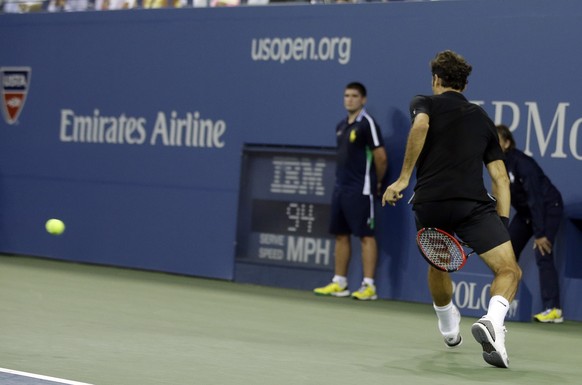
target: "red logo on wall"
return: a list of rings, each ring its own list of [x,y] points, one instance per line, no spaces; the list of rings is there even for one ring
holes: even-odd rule
[[[0,67],[1,92],[2,96],[2,111],[5,121],[9,124],[14,124],[17,120],[24,106],[29,88],[31,76],[31,67]]]

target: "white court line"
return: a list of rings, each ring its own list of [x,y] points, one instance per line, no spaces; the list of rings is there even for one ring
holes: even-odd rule
[[[80,382],[68,380],[52,377],[24,372],[8,369],[0,368],[0,372],[2,372],[19,375],[43,380],[51,381],[69,385],[91,385],[91,384]]]

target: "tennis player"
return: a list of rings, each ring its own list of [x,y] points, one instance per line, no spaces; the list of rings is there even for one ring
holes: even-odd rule
[[[511,302],[515,296],[521,275],[512,247],[507,229],[510,206],[509,180],[495,126],[482,108],[468,101],[463,94],[472,68],[463,57],[453,51],[447,50],[437,54],[430,64],[432,72],[432,96],[415,96],[410,105],[412,123],[407,142],[402,169],[399,178],[387,188],[381,203],[393,205],[403,197],[402,192],[408,185],[415,166],[417,180],[412,201],[417,228],[436,227],[458,236],[474,250],[492,271],[494,275],[490,292],[491,296],[487,314],[473,324],[471,330],[474,337],[482,346],[484,360],[491,365],[504,368],[508,367],[509,361],[505,346],[505,330],[504,322]],[[452,281],[448,273],[429,266],[428,283],[438,320],[438,327],[448,347],[455,347],[461,345],[462,339],[459,328],[461,316],[452,302]],[[491,177],[493,197],[488,194],[483,182],[483,163]]]

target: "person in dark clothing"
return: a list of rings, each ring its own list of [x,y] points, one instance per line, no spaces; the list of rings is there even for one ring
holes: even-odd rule
[[[535,321],[546,323],[562,323],[563,319],[560,301],[560,293],[558,275],[554,264],[553,251],[553,246],[563,215],[563,207],[562,196],[534,159],[516,148],[516,144],[512,134],[508,127],[504,125],[497,125],[500,144],[505,154],[505,162],[510,180],[511,204],[516,212],[510,223],[509,230],[515,254],[517,259],[530,239],[534,238],[535,257],[539,272],[539,281],[543,306],[545,310],[533,317]]]
[[[351,82],[344,89],[344,104],[347,114],[336,126],[337,154],[335,185],[331,204],[330,233],[335,235],[336,239],[334,252],[335,264],[334,270],[335,274],[329,284],[314,289],[314,294],[339,297],[350,296],[347,277],[352,248],[351,241],[352,235],[360,238],[362,257],[363,279],[360,289],[350,294],[352,298],[360,300],[377,300],[376,288],[374,280],[378,253],[375,235],[375,206],[381,190],[382,183],[387,167],[387,156],[380,128],[372,116],[366,111],[367,91],[364,85],[358,82]]]
[[[477,252],[494,274],[490,291],[491,297],[486,315],[473,324],[471,330],[474,338],[483,348],[483,357],[486,362],[497,367],[507,368],[509,364],[505,343],[505,318],[516,292],[521,275],[521,271],[516,261],[508,232],[504,222],[509,220],[510,206],[509,178],[503,161],[504,157],[494,124],[482,108],[468,101],[463,94],[472,68],[463,57],[452,51],[448,50],[437,54],[431,62],[433,96],[415,96],[410,105],[412,121],[400,176],[385,191],[382,202],[394,205],[403,197],[402,191],[408,186],[415,166],[417,180],[412,201],[417,228],[436,227],[451,233],[455,233]],[[452,348],[460,345],[462,341],[460,331],[461,315],[452,301],[453,289],[450,275],[429,265],[428,284],[438,321],[438,327],[447,346]],[[494,200],[486,191],[483,178],[483,164],[491,178]]]

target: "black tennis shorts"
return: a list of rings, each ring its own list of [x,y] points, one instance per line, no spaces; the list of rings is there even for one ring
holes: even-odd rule
[[[435,227],[443,230],[458,237],[467,244],[478,254],[484,253],[510,240],[508,231],[497,213],[495,201],[485,202],[466,200],[447,200],[416,203],[412,206],[415,214],[417,230],[426,227]]]

